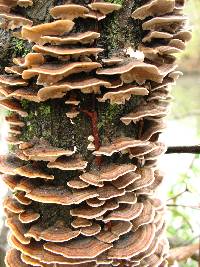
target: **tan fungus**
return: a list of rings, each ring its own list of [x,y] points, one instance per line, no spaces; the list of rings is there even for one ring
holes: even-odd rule
[[[35,26],[32,27],[28,26],[24,26],[22,29],[22,37],[30,42],[36,42],[42,37],[47,35],[58,36],[62,36],[62,35],[71,31],[74,25],[74,23],[70,20],[59,20],[54,22],[42,24]]]
[[[21,176],[27,177],[32,179],[39,178],[43,179],[52,180],[54,179],[54,176],[47,173],[41,169],[35,166],[33,167],[34,166],[24,165],[26,166],[19,167],[15,169],[15,173]]]
[[[135,204],[121,204],[118,209],[117,209],[113,211],[104,218],[104,220],[105,222],[110,221],[130,221],[138,217],[141,213],[143,209],[143,204],[141,203],[137,203]]]
[[[5,208],[12,212],[13,213],[19,214],[23,212],[24,212],[25,208],[25,207],[16,200],[11,197],[6,197],[3,202],[3,208]]]
[[[31,53],[27,54],[24,58],[14,58],[13,60],[13,64],[14,62],[17,66],[18,65],[23,68],[27,68],[36,66],[44,64],[45,60],[42,54],[40,53]]]
[[[92,222],[91,221],[84,218],[81,218],[77,217],[77,218],[73,220],[71,224],[72,226],[72,227],[76,228],[80,228],[92,226]]]
[[[120,9],[121,7],[121,5],[112,3],[105,2],[101,1],[103,2],[94,2],[88,5],[92,10],[99,11],[101,13],[106,15],[113,12],[114,11],[116,11]]]
[[[105,251],[111,248],[113,246],[100,241],[94,238],[81,238],[83,239],[67,242],[69,243],[56,244],[48,243],[44,245],[44,248],[49,251],[59,254],[63,255],[64,257],[77,259],[91,258],[91,259],[96,257]]]
[[[61,98],[68,92],[74,89],[80,90],[81,92],[86,93],[98,93],[100,92],[100,88],[101,86],[110,87],[111,84],[108,81],[101,79],[90,77],[86,77],[83,79],[76,79],[78,78],[73,79],[69,79],[65,81],[62,81],[53,85],[41,88],[38,92],[38,95],[40,99],[44,101],[45,100],[52,98]]]
[[[7,23],[3,23],[2,22],[1,27],[3,26],[3,28],[8,30],[9,29],[13,30],[17,28],[20,28],[21,26],[25,26],[29,27],[32,26],[33,22],[30,20],[20,16],[14,14],[8,13],[0,13],[0,18],[4,19],[6,22]]]
[[[136,166],[131,164],[127,164],[115,165],[113,164],[97,172],[92,172],[94,173],[87,172],[79,176],[79,178],[85,182],[95,186],[102,187],[104,181],[111,181],[115,180],[121,176],[131,172],[135,171],[136,167]]]
[[[65,223],[61,221],[57,221],[54,225],[45,229],[42,228],[39,223],[32,226],[29,230],[25,235],[25,236],[30,237],[32,237],[37,241],[43,240],[53,242],[65,242],[75,238],[80,235],[80,230],[72,231],[69,227],[65,225]]]
[[[113,104],[125,104],[125,101],[129,101],[132,95],[148,95],[149,91],[144,87],[139,87],[132,85],[126,85],[124,86],[119,87],[115,90],[110,90],[104,94],[102,98],[98,98],[98,101],[101,102],[105,102],[106,100],[110,100],[110,103]]]
[[[175,6],[175,0],[150,0],[145,4],[138,8],[132,13],[132,17],[135,19],[139,19],[142,20],[150,16],[155,16],[167,14],[172,12]]]
[[[42,65],[39,67],[23,71],[22,75],[23,79],[29,79],[35,76],[38,76],[37,83],[39,85],[52,85],[66,77],[72,74],[83,72],[89,72],[101,66],[99,63],[95,62],[70,62],[72,63],[64,64],[46,64]]]
[[[103,155],[108,156],[113,156],[111,155],[117,152],[120,152],[127,149],[139,146],[143,146],[148,145],[148,142],[137,140],[127,137],[120,137],[115,140],[110,144],[105,146],[101,146],[98,151],[93,152],[94,155],[97,156]]]
[[[6,220],[6,226],[11,230],[13,234],[17,239],[18,240],[23,244],[28,244],[30,243],[30,239],[29,237],[25,237],[25,234],[27,230],[26,228],[19,220],[16,216],[12,216],[14,217],[8,218]]]
[[[114,245],[108,252],[108,258],[110,258],[125,259],[130,258],[148,249],[152,241],[155,236],[155,227],[153,224],[149,224],[139,228],[135,233],[131,232],[122,240],[119,239]]]
[[[19,214],[19,219],[23,224],[27,224],[35,221],[39,219],[40,218],[40,214],[39,213],[35,212],[32,210],[25,210],[25,211]]]
[[[78,33],[72,33],[71,35],[60,37],[56,36],[52,36],[44,35],[46,36],[41,36],[37,41],[38,44],[43,45],[47,43],[49,43],[53,45],[57,45],[76,44],[90,44],[100,37],[100,35],[98,32],[86,31],[88,32]]]
[[[55,7],[51,9],[50,8],[50,13],[53,18],[56,19],[67,19],[72,20],[79,17],[84,17],[85,14],[89,13],[89,10],[85,7],[80,5],[74,4],[66,4],[64,5],[60,5]]]
[[[26,264],[22,261],[21,257],[21,253],[17,250],[15,249],[12,249],[8,250],[6,254],[5,261],[7,267],[14,267],[18,266],[23,267],[29,267],[31,266]]]
[[[76,59],[84,55],[85,56],[93,56],[97,57],[98,54],[104,50],[100,48],[71,48],[65,47],[51,46],[47,46],[35,45],[34,47],[33,45],[33,50],[39,53],[41,53],[45,55],[49,55],[53,57],[57,57],[61,59],[65,59],[66,57],[67,61],[70,57],[75,57]]]

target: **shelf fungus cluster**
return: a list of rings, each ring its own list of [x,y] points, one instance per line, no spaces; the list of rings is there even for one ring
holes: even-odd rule
[[[7,267],[29,267],[33,266],[44,267],[55,267],[76,266],[87,267],[135,266],[146,267],[167,266],[166,258],[168,251],[168,244],[165,235],[164,204],[155,197],[155,192],[162,182],[163,176],[157,168],[157,160],[166,150],[165,145],[159,141],[159,135],[165,128],[165,117],[168,111],[168,104],[171,100],[170,87],[181,73],[176,70],[175,53],[184,49],[186,42],[192,37],[182,12],[184,1],[174,0],[151,0],[133,10],[130,19],[133,23],[137,20],[143,30],[143,38],[137,49],[144,56],[139,59],[126,53],[110,53],[104,51],[101,38],[102,24],[112,16],[121,12],[125,6],[113,3],[96,1],[89,4],[62,3],[50,9],[51,22],[35,25],[28,19],[14,12],[35,4],[32,0],[0,0],[0,16],[3,21],[2,28],[9,30],[16,30],[18,36],[32,44],[32,51],[24,57],[13,59],[13,64],[5,68],[5,72],[0,75],[0,104],[11,112],[5,118],[10,127],[8,141],[14,148],[10,154],[0,158],[0,170],[3,180],[13,194],[5,199],[3,204],[6,216],[6,223],[11,231],[9,242],[12,247],[7,253],[5,261]],[[37,135],[29,140],[24,140],[22,136],[31,126],[30,108],[34,109],[32,115],[37,120],[38,111],[47,103],[51,108],[50,113],[60,105],[59,115],[68,123],[67,144],[56,145],[48,137]],[[65,135],[65,131],[57,133],[53,126],[55,118],[50,115],[52,135]],[[76,139],[79,129],[82,134],[82,138]],[[38,126],[43,130],[38,118]],[[67,123],[60,121],[60,126]]]

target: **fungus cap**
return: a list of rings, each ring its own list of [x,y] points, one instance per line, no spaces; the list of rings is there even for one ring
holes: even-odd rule
[[[46,243],[44,246],[45,249],[54,253],[60,254],[67,258],[82,259],[86,258],[90,258],[92,259],[96,257],[105,251],[112,247],[112,245],[107,244],[100,241],[94,238],[90,237],[86,238],[85,238],[74,240],[75,241],[70,241],[67,243],[60,244]]]
[[[153,16],[163,15],[169,13],[170,13],[174,10],[175,4],[175,0],[150,0],[145,4],[138,8],[132,13],[132,17],[135,19],[139,19],[142,20],[148,17]]]
[[[112,3],[104,2],[94,2],[88,5],[92,10],[95,10],[101,12],[101,13],[106,15],[113,12],[114,11],[116,11],[120,9],[121,7],[121,5]]]
[[[57,21],[43,24],[31,27],[30,26],[26,26],[22,27],[22,31],[21,33],[23,38],[29,41],[30,42],[35,42],[37,43],[40,39],[42,37],[47,35],[54,36],[62,36],[62,35],[71,31],[74,25],[74,23],[70,20],[59,20]]]
[[[85,14],[89,13],[89,9],[83,6],[75,4],[66,4],[64,5],[60,5],[52,8],[50,11],[51,16],[55,19],[67,19],[72,20],[79,17],[84,17]]]

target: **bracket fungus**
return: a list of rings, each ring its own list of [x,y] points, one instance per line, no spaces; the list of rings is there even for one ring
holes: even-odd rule
[[[13,197],[7,197],[3,204],[6,217],[6,222],[12,233],[9,239],[12,248],[7,253],[5,261],[7,267],[54,267],[139,266],[154,267],[165,266],[168,246],[164,236],[165,226],[165,206],[159,199],[155,199],[155,194],[163,179],[163,175],[158,171],[157,160],[166,150],[165,145],[159,141],[159,134],[166,128],[165,119],[171,98],[170,86],[174,84],[181,73],[177,69],[174,53],[181,51],[185,48],[185,43],[191,39],[191,32],[182,13],[184,1],[168,0],[158,0],[138,1],[138,7],[132,10],[129,2],[125,1],[122,5],[101,1],[88,2],[74,1],[51,1],[47,11],[48,17],[43,24],[42,19],[32,22],[26,14],[25,8],[29,7],[28,12],[35,8],[35,0],[0,0],[0,15],[3,27],[29,44],[31,51],[25,56],[19,55],[8,62],[14,62],[1,71],[0,80],[0,105],[11,112],[5,118],[9,126],[8,143],[13,144],[13,153],[0,158],[0,169],[2,180],[13,193]],[[115,31],[113,27],[115,21],[119,28]],[[123,35],[125,35],[127,44],[123,44]],[[128,14],[127,20],[121,21]],[[134,24],[137,29],[133,32]]]

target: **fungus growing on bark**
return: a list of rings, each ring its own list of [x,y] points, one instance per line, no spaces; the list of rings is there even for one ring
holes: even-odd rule
[[[67,183],[67,184],[70,188],[79,189],[87,188],[89,185],[89,184],[79,179],[74,179],[68,182]]]
[[[6,21],[2,23],[1,22],[1,27],[7,30],[13,30],[17,28],[19,28],[23,26],[32,26],[33,22],[31,20],[24,18],[24,17],[9,13],[5,12],[5,13],[0,13],[0,18]],[[0,11],[1,12],[1,9]]]
[[[146,18],[146,17],[162,15],[169,13],[171,13],[174,9],[175,5],[175,1],[171,0],[151,0],[147,2],[149,3],[143,5],[137,9],[132,13],[132,17],[135,19],[140,19],[142,20]]]
[[[61,159],[57,159],[56,161],[48,163],[47,167],[50,168],[56,168],[62,170],[84,170],[87,166],[87,162],[79,158],[76,158],[71,160]]]
[[[58,36],[48,36],[50,35],[41,36],[37,41],[38,44],[43,45],[47,43],[48,43],[56,45],[60,45],[79,44],[90,44],[100,37],[100,35],[98,32],[88,31],[87,32],[79,33],[73,33],[67,36],[60,37]]]
[[[43,24],[31,27],[25,26],[22,29],[22,37],[30,42],[35,42],[37,43],[40,39],[42,37],[50,35],[55,36],[62,36],[63,34],[71,31],[74,25],[74,23],[70,20],[60,20],[50,23]]]
[[[143,84],[146,80],[150,80],[161,83],[163,79],[170,70],[169,69],[173,66],[165,65],[159,68],[157,66],[136,60],[132,60],[132,61],[118,65],[116,67],[101,69],[97,70],[97,74],[102,75],[115,75],[119,74],[124,83],[130,83],[134,81],[135,81],[140,84]]]
[[[136,123],[138,121],[142,119],[148,119],[149,117],[153,117],[162,116],[162,117],[166,116],[168,112],[168,108],[164,106],[148,103],[150,104],[144,105],[141,109],[141,106],[136,106],[132,112],[122,117],[121,120],[123,123],[128,125],[129,124],[132,122]]]
[[[112,182],[112,183],[116,188],[121,189],[125,188],[129,185],[133,183],[137,180],[140,179],[141,175],[137,173],[134,172],[130,172],[126,174],[121,176],[115,180],[113,181]]]
[[[18,5],[24,7],[31,6],[33,5],[33,1],[31,0],[0,0],[0,4],[5,5],[7,5],[9,7],[14,7]]]
[[[51,14],[53,18],[58,19],[67,19],[72,20],[79,17],[84,17],[85,14],[89,13],[89,12],[88,8],[85,7],[80,5],[70,4],[65,4],[67,5],[63,5],[57,6],[55,7],[50,10],[50,14]]]
[[[35,221],[39,219],[40,218],[40,214],[35,212],[31,210],[27,210],[25,211],[21,213],[20,212],[19,219],[20,221],[25,224],[26,223],[30,223]]]
[[[57,221],[54,225],[45,229],[42,227],[41,227],[39,223],[31,227],[27,233],[24,235],[27,237],[32,237],[37,241],[43,240],[47,241],[56,242],[63,242],[71,240],[75,238],[80,235],[80,230],[73,230],[66,226],[64,222],[62,221]]]
[[[9,250],[8,250],[5,258],[5,262],[7,267],[16,267],[14,266],[28,267],[28,265],[23,262],[21,258],[21,255],[20,251],[19,251],[15,249],[11,249]]]
[[[45,61],[43,55],[39,53],[31,53],[27,54],[24,58],[15,58],[13,59],[13,63],[15,63],[15,64],[20,66],[21,67],[26,68],[33,67],[38,65],[42,65],[44,62]]]
[[[103,186],[103,182],[106,181],[110,181],[115,180],[121,176],[133,171],[135,171],[136,167],[136,166],[131,164],[115,165],[114,164],[110,166],[101,170],[100,172],[95,172],[93,173],[87,172],[79,176],[80,179],[92,185],[99,186],[99,187]]]
[[[167,30],[167,32],[172,33],[174,33],[176,30],[177,24],[183,24],[187,19],[187,17],[181,16],[172,15],[168,15],[168,16],[159,17],[155,17],[145,22],[144,22],[142,26],[144,30],[163,30]]]
[[[32,202],[32,200],[31,200],[26,197],[25,198],[25,193],[21,191],[18,192],[17,191],[14,195],[14,198],[18,200],[17,201],[21,204],[26,205],[30,205]]]
[[[49,243],[45,244],[44,247],[47,250],[55,253],[60,254],[67,258],[73,258],[77,259],[91,258],[91,259],[96,257],[102,253],[112,247],[111,246],[111,245],[105,243],[98,240],[94,238],[81,238],[83,239],[68,242],[68,243],[59,244],[55,244]]]
[[[41,139],[39,140],[36,139],[31,141],[34,143],[27,144],[27,143],[20,146],[20,150],[21,149],[23,154],[29,159],[27,160],[42,161],[46,161],[53,162],[58,158],[62,156],[70,157],[71,156],[75,153],[75,150],[64,149],[60,149],[52,146],[46,141],[43,139]],[[25,147],[25,145],[28,145],[28,147]]]
[[[121,204],[119,208],[107,215],[104,219],[105,222],[110,221],[130,221],[138,217],[141,213],[143,209],[143,204],[141,203],[137,203],[135,204]]]
[[[121,7],[121,5],[112,3],[105,2],[101,1],[103,2],[95,2],[88,5],[91,9],[98,11],[101,13],[106,15],[113,12],[114,11],[116,11],[120,9]]]
[[[21,176],[22,176],[34,179],[35,178],[47,179],[51,180],[54,179],[54,176],[49,174],[41,169],[35,166],[33,167],[34,166],[24,165],[26,166],[19,167],[15,169],[15,173]]]
[[[18,214],[24,211],[25,209],[26,208],[22,205],[16,200],[10,197],[7,197],[3,202],[3,207],[12,212]]]
[[[155,236],[155,225],[151,224],[146,225],[148,226],[144,226],[140,228],[135,232],[130,232],[127,236],[127,237],[120,241],[120,240],[115,243],[115,246],[108,251],[108,257],[111,258],[125,259],[130,258],[148,249],[152,241]]]
[[[82,218],[76,218],[76,219],[72,221],[71,225],[75,228],[79,228],[88,227],[92,225],[92,222],[86,219]]]
[[[140,146],[138,147],[144,146],[148,144],[148,142],[137,140],[132,139],[127,137],[122,137],[113,141],[111,145],[104,146],[100,147],[98,151],[93,152],[93,154],[97,156],[102,155],[110,156],[115,153],[118,152],[131,148]]]
[[[46,64],[39,66],[41,67],[33,68],[28,70],[24,70],[22,74],[23,79],[28,80],[26,79],[30,79],[35,76],[38,76],[37,83],[39,85],[48,85],[55,84],[55,83],[72,74],[83,72],[89,72],[101,66],[101,64],[96,62],[72,62],[74,63],[62,64]]]
[[[10,111],[12,111],[18,113],[20,116],[25,117],[29,114],[28,113],[22,109],[20,104],[19,103],[19,102],[13,100],[7,99],[4,99],[0,100],[0,105],[2,105],[2,106]]]
[[[117,89],[109,90],[109,92],[105,93],[102,98],[98,98],[98,101],[101,102],[105,102],[106,100],[110,100],[110,103],[113,104],[125,104],[125,100],[126,101],[130,100],[131,96],[134,95],[140,95],[145,96],[143,95],[148,95],[148,90],[144,87],[139,87],[132,85],[126,85],[124,86],[118,87]]]
[[[52,98],[52,99],[57,98],[61,98],[68,92],[75,89],[79,90],[84,93],[98,93],[100,92],[100,88],[101,86],[110,87],[111,83],[105,80],[91,77],[84,77],[86,78],[82,78],[76,79],[78,78],[72,79],[68,79],[64,81],[59,82],[53,85],[44,87],[39,90],[38,93],[39,98],[43,101]]]
[[[171,99],[169,85],[174,84],[180,73],[176,70],[175,57],[170,54],[183,50],[186,42],[191,38],[191,33],[186,24],[186,18],[182,15],[183,1],[167,0],[150,0],[134,10],[130,9],[128,2],[123,4],[128,8],[120,10],[121,5],[107,2],[93,2],[84,6],[77,3],[63,3],[57,6],[51,5],[50,14],[55,20],[44,17],[47,22],[40,24],[29,21],[25,10],[15,6],[28,7],[34,3],[30,0],[0,0],[1,16],[9,19],[7,28],[23,27],[15,35],[33,44],[32,51],[25,56],[12,59],[14,64],[7,67],[0,77],[0,104],[13,112],[5,118],[10,126],[8,141],[16,146],[13,155],[0,157],[0,172],[5,183],[14,193],[13,197],[8,197],[4,202],[7,224],[13,232],[9,242],[14,248],[7,253],[6,260],[7,267],[15,267],[15,263],[20,266],[56,267],[135,266],[157,266],[165,262],[168,247],[163,237],[165,228],[164,215],[164,206],[154,195],[164,176],[157,170],[157,159],[166,149],[165,145],[158,141],[159,134],[165,127],[164,118],[168,111],[168,101]],[[117,28],[115,38],[111,38],[110,29],[112,19],[109,14],[115,11],[116,25],[127,12],[135,19],[127,27],[128,31],[132,29],[133,25],[140,26],[142,39],[139,45],[127,32],[126,36],[129,47],[124,47],[121,38],[123,34],[123,25]],[[105,45],[105,39],[113,40],[113,44]],[[108,15],[104,25],[100,21]],[[20,14],[12,15],[13,10]]]
[[[97,57],[98,54],[104,50],[100,48],[75,48],[73,49],[66,47],[48,46],[43,46],[35,45],[33,48],[34,51],[41,53],[45,55],[50,55],[50,56],[59,58],[63,60],[67,60],[71,58],[70,57],[78,58],[82,56],[93,56]]]

